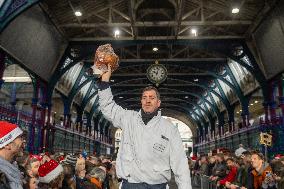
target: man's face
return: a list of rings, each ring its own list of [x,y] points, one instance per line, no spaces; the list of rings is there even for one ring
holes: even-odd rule
[[[146,91],[142,94],[141,105],[142,103],[142,108],[145,113],[151,113],[153,112],[160,107],[160,105],[161,101],[157,98],[157,95],[155,91],[153,90],[148,90],[150,91]]]
[[[17,137],[12,143],[11,141],[11,150],[14,155],[17,156],[17,155],[20,156],[22,155],[25,147],[25,141],[22,136]]]
[[[251,163],[251,156],[250,155],[247,155],[243,156],[243,159],[244,163],[248,163],[246,164]]]
[[[253,154],[251,157],[252,164],[253,168],[257,168],[261,166],[263,162],[263,160],[262,159],[257,156],[259,155]]]
[[[215,163],[215,157],[213,156],[212,155],[209,159],[210,164],[211,163]]]
[[[201,163],[206,163],[206,158],[204,157],[201,158]]]
[[[216,156],[216,158],[215,158],[217,162],[221,162],[222,160],[220,156]]]
[[[227,160],[227,165],[228,167],[232,167],[234,164],[234,162],[230,160]]]

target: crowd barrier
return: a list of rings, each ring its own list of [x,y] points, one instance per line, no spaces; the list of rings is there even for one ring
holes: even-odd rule
[[[196,173],[193,177],[192,185],[195,187],[203,189],[216,189],[218,188],[215,181],[211,181],[209,178],[209,176],[197,174]]]

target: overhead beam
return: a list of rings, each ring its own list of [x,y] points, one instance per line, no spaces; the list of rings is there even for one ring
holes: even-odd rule
[[[136,76],[134,77],[146,76],[146,73],[115,73],[111,76],[114,77],[131,77]],[[211,74],[208,73],[168,73],[168,76],[207,76]]]
[[[179,2],[178,0],[178,4],[177,8],[178,7],[176,12],[177,12],[176,16],[176,20],[177,26],[175,30],[175,38],[177,38],[177,36],[178,36],[181,25],[182,19],[182,14],[184,6],[184,0],[180,0]]]
[[[237,20],[224,20],[222,21],[181,21],[180,25],[183,26],[217,26],[236,25],[248,25],[252,24],[252,21],[246,20],[241,20],[243,21]],[[110,22],[112,23],[84,23],[80,24],[76,23],[69,23],[60,25],[60,27],[74,27],[72,28],[81,27],[85,28],[98,27],[130,27],[132,26],[130,22],[118,23],[114,23]],[[167,27],[178,26],[178,23],[174,21],[162,21],[152,22],[149,21],[145,22],[135,22],[134,25],[136,27]]]
[[[172,19],[170,15],[171,15],[171,11],[172,11],[171,9],[159,8],[154,9],[148,8],[147,9],[143,9],[139,10],[137,15],[139,15],[140,21],[142,18],[142,21],[144,17],[151,14],[155,14],[156,13],[161,14],[168,18],[169,20]]]
[[[187,26],[185,27],[181,30],[179,31],[178,35],[179,35],[191,28],[191,26]]]
[[[135,10],[137,9],[134,8],[135,4],[134,6],[134,1],[131,0],[128,4],[128,11],[130,16],[131,28],[132,32],[132,36],[136,39],[137,35],[137,29],[134,25],[135,21],[136,23],[136,19]]]
[[[201,62],[207,63],[211,63],[216,64],[216,62],[226,62],[227,60],[227,58],[171,58],[169,59],[159,59],[157,60],[161,63],[166,62],[182,62],[186,64],[187,63],[191,63],[193,62],[200,63],[198,62],[203,63]],[[158,59],[133,59],[129,58],[131,59],[120,59],[120,63],[139,63],[154,62]],[[93,63],[93,59],[89,59],[91,60],[84,60],[84,62],[88,62]]]
[[[184,15],[182,16],[182,20],[184,20],[192,15],[198,11],[199,11],[200,7],[197,8],[192,10],[188,12]]]
[[[125,84],[119,84],[117,85],[115,84],[111,86],[112,88],[117,87],[146,87],[150,85],[146,84],[129,84],[123,83]],[[194,84],[162,84],[164,88],[165,87],[186,87],[197,86]]]
[[[133,37],[134,35],[133,36],[133,32],[130,31],[125,28],[121,27],[120,29],[127,33],[131,36]]]
[[[87,42],[104,41],[119,41],[123,40],[128,41],[133,41],[134,39],[134,37],[126,37],[121,36],[119,39],[112,37],[88,37],[74,38],[70,38],[69,42],[70,41],[72,42],[78,41],[82,42],[87,41]],[[246,38],[242,35],[213,35],[211,36],[178,36],[177,39],[184,40],[189,40],[208,39],[242,39]],[[137,40],[151,41],[156,40],[175,40],[175,37],[173,36],[139,36],[141,37],[136,37]]]
[[[116,13],[128,21],[130,21],[130,17],[127,15],[114,8],[112,8],[112,11]]]

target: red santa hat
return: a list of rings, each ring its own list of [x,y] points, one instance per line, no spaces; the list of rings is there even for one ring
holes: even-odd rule
[[[0,129],[1,127],[0,134],[0,148],[2,148],[13,141],[16,138],[22,134],[24,132],[15,124],[13,124],[6,121],[0,121]]]
[[[40,166],[38,171],[39,173],[39,182],[44,183],[49,183],[60,175],[63,171],[63,167],[59,163],[52,159],[50,161],[46,162]]]
[[[194,155],[190,158],[194,161],[196,161],[197,160],[197,156]]]
[[[276,154],[274,158],[277,159],[279,159],[283,156],[281,154],[277,154],[277,156]]]
[[[40,161],[44,158],[42,156],[33,154],[30,154],[30,159],[38,159],[36,160]]]

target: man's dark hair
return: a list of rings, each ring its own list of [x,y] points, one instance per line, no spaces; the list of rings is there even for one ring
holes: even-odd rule
[[[226,161],[226,162],[231,161],[231,162],[235,162],[236,161],[232,158],[228,158]]]
[[[147,86],[149,87],[145,87],[142,92],[142,95],[145,91],[149,91],[154,90],[156,93],[157,99],[160,100],[160,94],[156,87],[152,86]]]
[[[247,156],[251,155],[251,152],[249,151],[244,151],[242,154],[242,155]]]
[[[264,160],[265,159],[263,154],[258,151],[253,151],[252,150],[251,155],[256,155],[260,158],[258,159]]]
[[[216,156],[220,157],[223,161],[224,159],[224,154],[222,153],[217,153]]]

